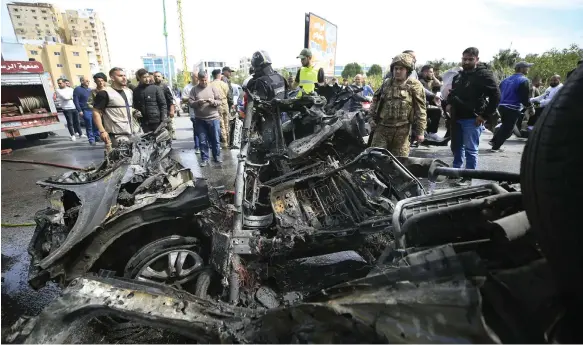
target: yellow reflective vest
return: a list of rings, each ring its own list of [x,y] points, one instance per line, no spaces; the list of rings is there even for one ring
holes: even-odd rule
[[[312,93],[315,89],[315,85],[318,81],[318,69],[311,67],[302,67],[300,70],[299,86],[301,88],[297,95],[297,99],[298,98],[302,97],[303,92],[308,93]]]

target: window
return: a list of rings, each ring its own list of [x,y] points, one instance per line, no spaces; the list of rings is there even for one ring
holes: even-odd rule
[[[76,69],[77,68],[81,68],[83,66],[80,64],[75,64]]]
[[[16,8],[13,9],[14,12],[18,12],[19,10]]]
[[[79,52],[73,52],[73,56],[79,56]]]
[[[32,13],[36,13],[36,10],[31,10]]]
[[[47,11],[45,10],[41,10],[42,13],[47,13]]]
[[[61,53],[59,52],[54,52],[54,55],[57,56],[61,55]]]
[[[22,23],[18,23],[19,27],[20,26],[24,25]]]
[[[62,64],[57,64],[56,66],[60,68],[64,67],[63,66]]]
[[[75,29],[75,26],[72,26],[72,29]]]
[[[154,62],[154,64],[163,64],[162,59],[155,59]]]
[[[43,40],[42,37],[37,37],[38,40]]]
[[[33,16],[33,19],[37,20],[39,18],[37,16]]]
[[[37,27],[41,26],[39,24],[35,24],[36,28]]]
[[[47,20],[49,18],[47,17],[43,17],[43,20]]]
[[[44,26],[48,28],[50,26],[48,24],[44,24],[46,25]]]
[[[38,55],[38,51],[36,50],[32,50],[30,51],[31,55]]]
[[[16,18],[19,19],[20,19],[21,16],[20,15],[16,15]]]

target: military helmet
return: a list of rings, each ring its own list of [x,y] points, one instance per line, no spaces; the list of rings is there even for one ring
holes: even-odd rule
[[[390,70],[392,71],[394,66],[397,65],[404,67],[410,72],[414,69],[414,60],[412,55],[406,53],[402,53],[394,57],[390,66]]]
[[[253,55],[251,59],[251,63],[252,67],[256,70],[259,69],[265,65],[269,64],[273,63],[272,62],[269,55],[266,51],[258,51],[253,54]]]

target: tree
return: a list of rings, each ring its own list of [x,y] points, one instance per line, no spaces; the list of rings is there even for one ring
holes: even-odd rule
[[[490,63],[491,68],[498,79],[501,80],[513,74],[514,72],[514,65],[521,60],[520,54],[515,50],[505,49],[501,49],[498,54],[495,55]]]
[[[529,77],[533,78],[537,77],[541,79],[542,82],[546,84],[551,77],[556,74],[560,75],[563,81],[566,77],[567,72],[575,68],[578,61],[583,57],[582,51],[577,44],[573,44],[569,47],[562,50],[552,49],[540,55],[536,54],[527,54],[525,60],[534,64],[529,71]]]
[[[284,69],[279,70],[279,72],[286,80],[290,75],[291,73],[284,68]]]
[[[242,85],[243,81],[249,76],[247,72],[242,69],[239,69],[233,73],[231,77],[231,82],[240,85]]]
[[[361,66],[357,63],[350,63],[345,66],[343,72],[342,70],[341,76],[345,79],[350,79],[357,75],[358,74],[363,74],[363,71]]]
[[[367,73],[367,77],[370,76],[382,75],[382,68],[381,66],[377,64],[373,64]]]
[[[183,72],[179,70],[178,71],[173,81],[173,85],[177,87],[180,91],[181,90],[186,86],[186,83]]]
[[[432,65],[434,69],[435,74],[439,76],[440,72],[444,72],[452,68],[460,65],[460,63],[456,62],[445,62],[445,58],[440,58],[442,59],[431,60],[427,61],[426,65]],[[420,68],[422,67],[421,65]]]

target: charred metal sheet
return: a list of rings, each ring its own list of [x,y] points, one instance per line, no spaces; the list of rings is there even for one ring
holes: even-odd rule
[[[280,291],[287,292],[295,291],[310,292],[321,290],[323,288],[333,286],[343,282],[352,280],[366,276],[370,269],[368,263],[357,253],[353,251],[344,251],[335,253],[287,261],[284,266],[277,270],[275,278],[278,284]]]
[[[129,165],[125,164],[94,182],[79,184],[63,184],[55,182],[52,183],[43,181],[38,182],[39,185],[50,188],[59,189],[71,192],[78,198],[82,206],[79,211],[75,224],[69,233],[64,243],[53,251],[46,257],[38,263],[38,266],[45,269],[68,252],[72,247],[94,231],[105,220],[115,204],[119,191],[119,184]],[[43,231],[40,228],[36,231]]]
[[[27,337],[26,343],[63,343],[74,335],[77,327],[86,323],[89,318],[106,313],[151,326],[171,330],[199,342],[282,343],[363,343],[485,343],[500,342],[499,338],[487,325],[482,313],[480,287],[468,281],[455,263],[456,256],[420,255],[421,272],[428,272],[430,279],[404,272],[413,272],[414,267],[409,266],[391,269],[393,273],[383,275],[385,282],[370,282],[364,285],[357,283],[351,284],[349,289],[330,289],[312,302],[262,311],[235,307],[219,302],[199,299],[189,294],[168,288],[126,281],[97,278],[81,278],[70,287],[37,318],[19,329],[18,337]],[[454,274],[439,274],[443,269]],[[438,265],[426,265],[429,261]]]

